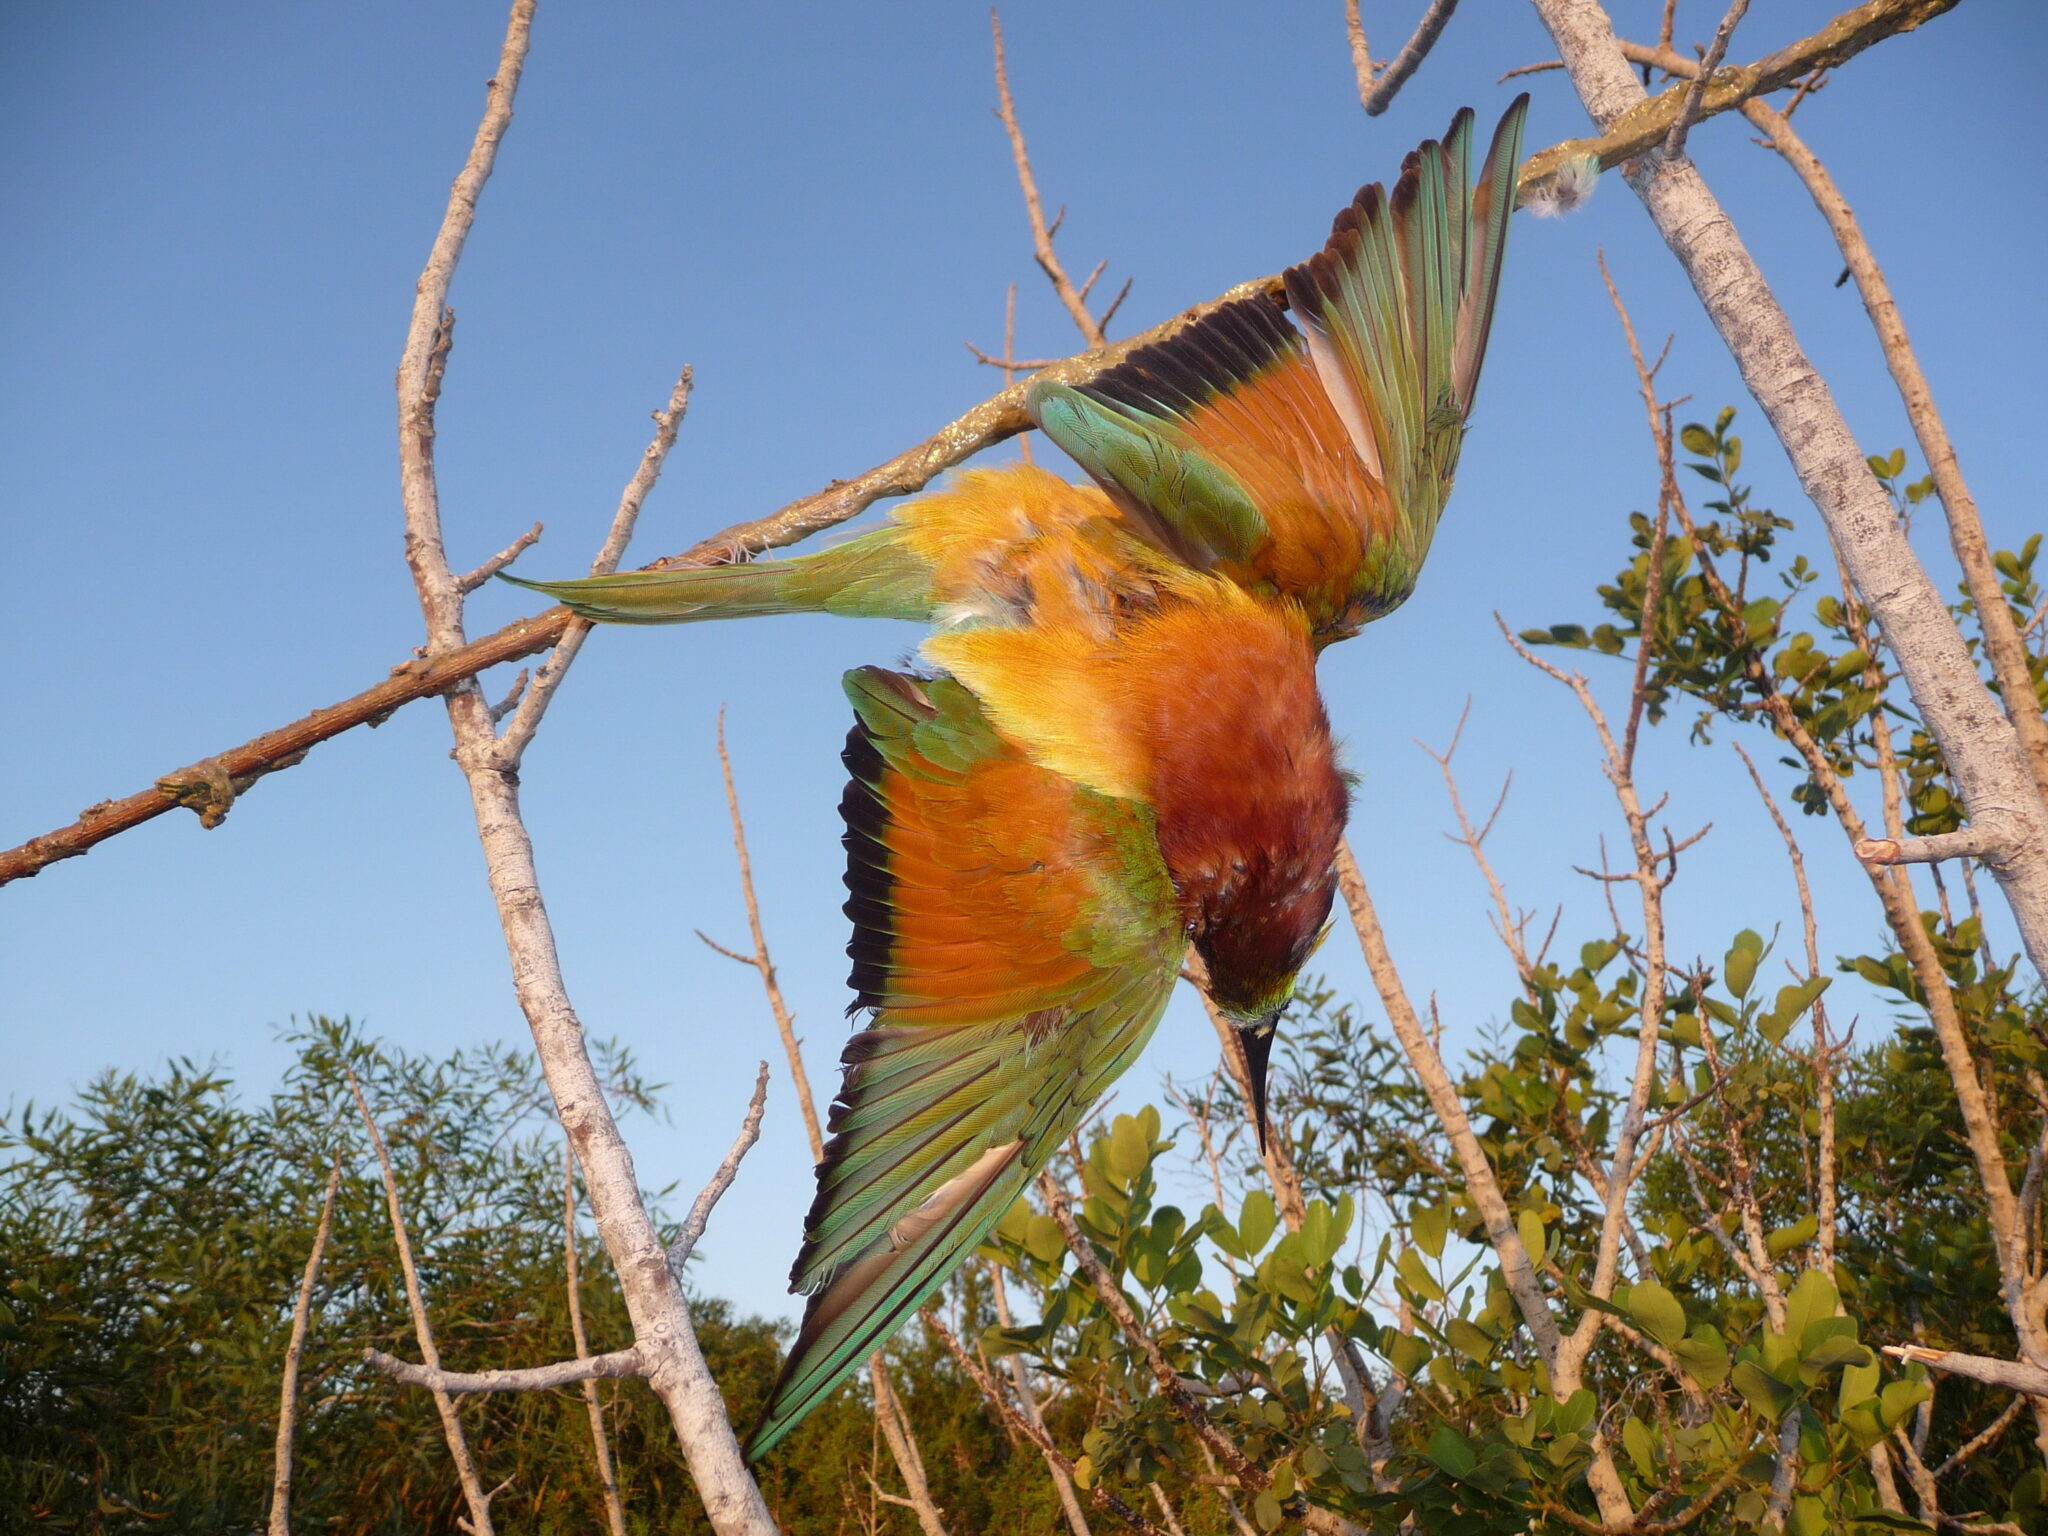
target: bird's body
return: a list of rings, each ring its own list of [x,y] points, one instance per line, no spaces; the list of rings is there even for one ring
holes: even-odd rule
[[[1031,466],[969,471],[862,536],[793,560],[530,584],[597,620],[650,623],[811,611],[925,620],[927,677],[860,668],[845,680],[858,719],[845,753],[851,982],[871,1025],[853,1037],[793,1285],[812,1298],[749,1450],[768,1450],[916,1307],[986,1234],[1150,1036],[1191,945],[1203,958],[1210,995],[1246,1041],[1262,1137],[1264,1065],[1274,1025],[1327,922],[1348,795],[1314,677],[1318,651],[1399,605],[1412,590],[1447,496],[1486,343],[1513,194],[1524,97],[1504,117],[1473,185],[1470,112],[1410,156],[1391,196],[1370,185],[1339,217],[1324,251],[1286,274],[1287,310],[1268,297],[1230,303],[1080,385],[1036,385],[1027,402],[1035,420],[1096,482],[1078,487]]]

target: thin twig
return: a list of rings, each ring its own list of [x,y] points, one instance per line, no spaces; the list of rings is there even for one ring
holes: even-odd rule
[[[665,408],[652,414],[657,430],[623,491],[605,541],[590,568],[590,575],[607,575],[616,570],[630,541],[645,500],[657,481],[687,412],[693,381],[693,368],[684,366]],[[531,742],[545,712],[592,626],[580,619],[572,619],[540,669],[500,739],[498,750],[503,763],[516,769]]]
[[[1078,1500],[1072,1477],[1058,1459],[1048,1458],[1047,1464],[1072,1536],[1093,1536]],[[1008,1358],[1009,1372],[1023,1416],[1042,1430],[1044,1425],[1041,1409],[1031,1383],[1029,1370],[1020,1354],[1012,1353]],[[992,1296],[999,1326],[1007,1329],[1013,1326],[1001,1265],[991,1259],[988,1264]],[[1169,1511],[1169,1528],[1174,1523]]]
[[[1456,8],[1457,0],[1432,0],[1412,36],[1393,60],[1382,69],[1368,91],[1361,81],[1361,100],[1365,111],[1370,117],[1382,114],[1433,47]],[[1356,17],[1356,0],[1347,0],[1347,22]],[[1353,48],[1354,69],[1363,38],[1361,31]]]
[[[1075,286],[1059,259],[1053,241],[1053,229],[1048,227],[1008,81],[1003,34],[997,11],[991,7],[995,70],[999,99],[998,114],[1008,137],[1032,232],[1034,255],[1062,303],[1090,346],[1099,348],[1105,341],[1103,327],[1087,309],[1084,296]]]
[[[464,594],[475,592],[494,576],[508,568],[527,549],[538,542],[543,532],[543,524],[537,520],[532,527],[517,538],[501,552],[457,580],[457,589]]]
[[[460,1420],[446,1387],[436,1384],[441,1375],[441,1364],[402,1210],[393,1166],[384,1139],[352,1067],[348,1073],[350,1086],[379,1163],[406,1296],[426,1373],[437,1381],[420,1380],[417,1384],[429,1386],[468,1508],[466,1527],[473,1536],[492,1536],[488,1496],[482,1486]]]
[[[786,1054],[814,1164],[824,1159],[824,1140],[793,1019],[785,1001],[765,938],[740,806],[725,731],[725,709],[721,705],[716,724],[716,741],[753,952],[749,957],[703,940],[729,957],[752,966],[759,975]]]
[[[1088,1277],[1103,1305],[1133,1347],[1138,1350],[1171,1405],[1201,1443],[1205,1444],[1241,1485],[1255,1492],[1269,1488],[1273,1477],[1269,1470],[1251,1459],[1235,1441],[1218,1428],[1165,1357],[1156,1339],[1147,1331],[1077,1225],[1066,1194],[1048,1174],[1040,1174],[1039,1187],[1053,1217],[1084,1274]]]
[[[275,1447],[272,1499],[268,1522],[269,1536],[290,1536],[289,1514],[297,1408],[296,1396],[300,1363],[310,1321],[312,1298],[331,1228],[333,1210],[341,1174],[338,1154],[327,1181],[317,1228],[296,1299],[280,1389],[280,1411]]]
[[[1663,152],[1666,157],[1675,159],[1684,153],[1688,128],[1697,117],[1706,87],[1723,60],[1734,31],[1748,8],[1749,0],[1731,0],[1685,97],[1678,116],[1665,140]]]
[[[580,1272],[576,1228],[575,1167],[573,1149],[564,1143],[564,1229],[566,1286],[570,1324],[578,1360],[591,1358],[583,1319],[580,1291]],[[592,1435],[593,1451],[611,1536],[627,1536],[622,1504],[595,1378],[584,1380],[582,1387]]]
[[[758,1139],[764,1114],[769,1075],[769,1065],[764,1061],[759,1064],[756,1084],[741,1129],[712,1178],[699,1193],[679,1233],[666,1252],[670,1270],[678,1276],[704,1231],[714,1208],[736,1177],[742,1160]]]
[[[1369,111],[1377,69],[1370,56],[1369,46],[1363,25],[1360,0],[1344,0],[1344,4],[1348,45],[1361,105]]]

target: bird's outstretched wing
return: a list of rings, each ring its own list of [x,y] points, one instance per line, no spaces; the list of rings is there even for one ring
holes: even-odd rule
[[[1511,211],[1527,96],[1503,115],[1475,182],[1471,172],[1472,112],[1461,110],[1442,141],[1428,140],[1407,157],[1391,195],[1371,184],[1338,216],[1324,250],[1284,275],[1287,304],[1307,335],[1291,326],[1277,301],[1264,297],[1232,302],[1080,386],[1043,383],[1027,400],[1035,420],[1141,525],[1187,562],[1302,602],[1323,641],[1341,638],[1401,603],[1412,589],[1449,490],[1488,338]]]
[[[1100,795],[1029,761],[992,731],[974,695],[957,681],[862,668],[845,679],[858,718],[844,756],[852,778],[844,799],[855,1004],[875,1014],[844,1050],[845,1073],[792,1287],[812,1293],[805,1320],[748,1448],[757,1457],[774,1444],[917,1307],[1004,1214],[1105,1087],[1134,1060],[1156,1023],[1176,977],[1183,944],[1178,908],[1145,806]]]

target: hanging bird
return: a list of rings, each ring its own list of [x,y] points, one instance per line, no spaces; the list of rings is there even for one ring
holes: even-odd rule
[[[1206,962],[1211,996],[1244,1040],[1263,1142],[1265,1068],[1275,1024],[1328,921],[1347,797],[1313,672],[1318,650],[1395,607],[1411,592],[1448,493],[1487,340],[1513,193],[1526,96],[1505,114],[1473,184],[1470,111],[1408,157],[1391,196],[1371,185],[1339,216],[1324,251],[1284,275],[1288,310],[1267,296],[1228,304],[1080,386],[1036,385],[1026,408],[1097,483],[1078,487],[1031,466],[969,471],[867,534],[793,560],[528,584],[598,621],[653,623],[810,611],[928,620],[930,678],[863,668],[846,679],[858,721],[844,755],[853,779],[844,801],[856,1006],[875,1015],[853,1039],[793,1287],[812,1294],[804,1323],[748,1451],[766,1452],[951,1274],[1145,1044],[1191,944]]]
[[[1159,562],[1221,575],[1258,595],[1300,603],[1320,648],[1397,607],[1411,593],[1449,492],[1488,339],[1511,211],[1527,95],[1505,112],[1473,181],[1473,113],[1460,110],[1442,141],[1426,141],[1406,158],[1392,194],[1370,184],[1339,214],[1323,251],[1283,274],[1286,306],[1266,295],[1230,302],[1080,386],[1040,382],[1026,396],[1030,417],[1094,479],[1101,491],[1069,486],[1027,466],[969,473],[946,490],[898,508],[883,527],[819,552],[785,560],[527,583],[593,620],[653,624],[813,610],[948,624],[1014,622],[1028,563],[1070,563],[1081,581],[1146,581]]]

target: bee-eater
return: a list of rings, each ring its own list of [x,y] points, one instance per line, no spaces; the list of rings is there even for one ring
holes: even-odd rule
[[[1037,707],[1018,717],[953,676],[917,677],[866,667],[845,678],[857,719],[843,756],[852,777],[844,799],[855,1006],[874,1015],[843,1051],[845,1075],[791,1288],[812,1293],[804,1322],[747,1450],[763,1455],[896,1328],[977,1246],[1145,1045],[1168,999],[1190,941],[1204,954],[1216,999],[1264,1040],[1326,923],[1347,796],[1315,684],[1307,623],[1299,612],[1259,605],[1233,587],[1214,613],[1183,605],[1123,632],[1143,638],[1049,658],[1031,631],[1013,630],[973,659],[983,681],[1026,695],[1045,683],[1081,691],[1073,714]]]
[[[1260,1136],[1272,1029],[1328,919],[1347,796],[1313,673],[1316,653],[1407,598],[1447,497],[1485,348],[1514,193],[1525,96],[1504,115],[1474,183],[1471,112],[1407,157],[1392,194],[1370,185],[1339,216],[1323,251],[1285,274],[1286,307],[1265,296],[1226,305],[1081,385],[1035,385],[1026,401],[1033,418],[1096,482],[1078,487],[1031,466],[969,471],[867,534],[798,559],[531,584],[592,619],[643,624],[812,610],[930,621],[927,679],[864,668],[846,678],[858,721],[846,749],[852,986],[873,1023],[854,1036],[793,1287],[812,1293],[805,1321],[749,1450],[769,1449],[934,1290],[985,1234],[1150,1036],[1189,944],[1204,958],[1211,996],[1245,1041]]]

